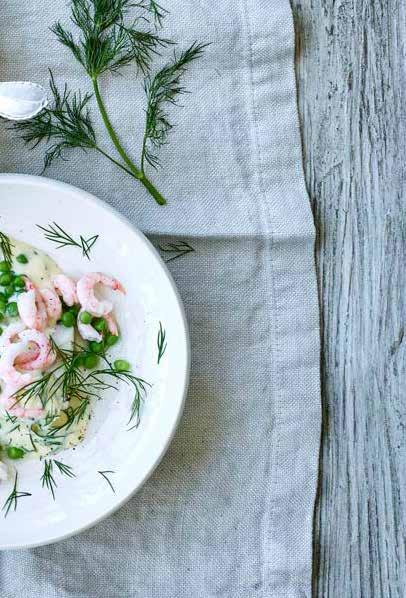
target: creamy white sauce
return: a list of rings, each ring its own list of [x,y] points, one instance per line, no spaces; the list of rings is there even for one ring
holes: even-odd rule
[[[8,417],[0,404],[0,445],[4,448],[11,446],[22,448],[34,456],[41,457],[76,445],[83,440],[88,422],[90,408],[79,421],[75,421],[69,428],[59,427],[66,419],[66,410],[78,407],[63,396],[57,396],[47,403],[45,409],[45,415],[37,421],[12,417]],[[47,255],[41,251],[25,243],[11,239],[13,246],[13,256],[12,269],[18,274],[23,274],[29,277],[38,288],[53,288],[52,278],[62,272],[57,264]],[[44,331],[52,337],[58,346],[63,349],[72,349],[74,340],[74,328],[67,328],[61,325],[57,325]],[[54,443],[50,444],[41,437],[44,431],[56,430],[57,440],[60,445]],[[10,322],[14,323],[22,321],[18,318],[6,319],[0,324],[4,330]],[[24,254],[28,260],[28,264],[21,264],[15,259],[19,254]],[[40,401],[35,399],[30,402],[30,407],[41,407]],[[5,468],[0,460],[0,481],[5,475]],[[0,341],[0,351],[2,350]]]

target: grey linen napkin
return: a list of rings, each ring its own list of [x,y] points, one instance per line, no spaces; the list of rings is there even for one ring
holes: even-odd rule
[[[136,183],[98,156],[73,153],[70,161],[55,163],[47,175],[82,187],[113,205],[158,243],[164,238],[187,238],[196,251],[169,264],[184,300],[191,329],[193,357],[191,387],[179,431],[161,465],[139,493],[114,515],[83,534],[49,547],[0,554],[0,594],[8,598],[27,596],[34,598],[212,598],[310,598],[311,589],[312,515],[316,487],[320,420],[318,307],[314,263],[314,228],[302,173],[294,75],[294,33],[288,0],[221,0],[166,0],[169,15],[165,32],[187,45],[196,39],[211,43],[202,60],[191,69],[187,83],[191,93],[174,117],[179,123],[161,156],[164,169],[153,176],[170,205],[159,209]],[[67,80],[73,88],[88,86],[78,66],[58,44],[48,29],[52,22],[67,15],[65,2],[3,0],[0,27],[0,80],[29,79],[45,84],[49,65],[58,80]],[[125,77],[105,77],[102,91],[116,125],[133,153],[139,146],[143,98],[129,70]],[[40,173],[42,150],[28,152],[4,127],[0,127],[0,172]]]

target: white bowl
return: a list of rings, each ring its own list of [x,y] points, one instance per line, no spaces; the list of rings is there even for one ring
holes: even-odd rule
[[[124,385],[97,403],[85,441],[74,450],[65,451],[57,458],[73,468],[77,478],[70,479],[55,473],[57,485],[55,500],[40,482],[44,464],[29,458],[15,462],[18,473],[18,490],[33,494],[18,500],[17,512],[10,511],[7,517],[0,513],[0,549],[12,549],[44,545],[63,539],[90,527],[116,510],[136,492],[152,472],[167,449],[178,423],[183,407],[188,384],[190,361],[189,341],[184,311],[174,283],[159,255],[147,239],[125,219],[97,198],[72,186],[40,177],[0,174],[0,231],[25,241],[47,252],[65,272],[75,276],[87,271],[102,271],[116,276],[126,288],[128,294],[124,298],[113,297],[123,339],[114,349],[115,353],[133,363],[133,372],[152,384],[143,405],[140,426],[128,432],[127,425],[132,392]],[[55,244],[45,239],[37,225],[46,226],[55,221],[75,238],[81,235],[87,238],[98,233],[98,239],[91,252],[91,261],[87,260],[75,246],[57,249]],[[157,365],[157,336],[160,321],[166,332],[167,350]],[[12,483],[0,483],[0,507],[12,490]],[[115,489],[115,494],[99,472],[107,470],[116,472],[108,475]]]

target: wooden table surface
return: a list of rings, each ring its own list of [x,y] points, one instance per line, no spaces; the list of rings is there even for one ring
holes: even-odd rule
[[[318,232],[317,257],[322,313],[322,377],[324,416],[319,500],[316,512],[315,537],[314,596],[318,598],[406,598],[405,522],[406,518],[406,371],[404,330],[406,319],[406,200],[405,187],[406,103],[405,21],[406,3],[402,0],[292,0],[298,39],[297,71],[305,157],[305,172]]]

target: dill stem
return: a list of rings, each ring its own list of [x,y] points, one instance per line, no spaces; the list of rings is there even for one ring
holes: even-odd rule
[[[125,172],[137,180],[139,180],[131,171],[118,161],[116,160],[106,152],[96,145],[94,148],[97,151],[117,166]]]
[[[128,156],[121,144],[113,127],[109,118],[99,89],[97,77],[93,77],[92,80],[96,101],[106,129],[116,149],[119,154],[128,168],[128,170],[98,148],[97,149],[107,157],[123,169],[131,172],[132,176],[138,180],[150,193],[159,205],[165,205],[166,201],[163,197],[142,171],[138,169]]]

